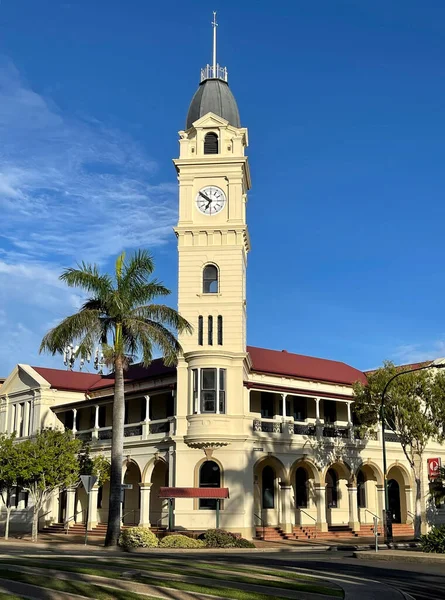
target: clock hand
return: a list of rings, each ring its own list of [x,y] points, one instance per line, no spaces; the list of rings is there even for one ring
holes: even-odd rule
[[[208,203],[211,203],[212,201],[208,196],[201,191],[198,191],[199,195],[203,197]]]

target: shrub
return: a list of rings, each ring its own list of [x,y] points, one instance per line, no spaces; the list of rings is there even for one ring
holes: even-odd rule
[[[160,547],[171,548],[183,548],[188,549],[201,548],[205,547],[205,543],[201,540],[195,539],[184,535],[178,534],[174,534],[172,535],[168,535],[163,538],[160,543]]]
[[[431,531],[427,534],[421,536],[420,541],[422,551],[426,552],[435,553],[445,553],[445,524],[437,527],[433,527]]]
[[[159,542],[154,533],[152,533],[150,529],[142,527],[130,527],[132,528],[123,529],[119,538],[119,545],[126,550],[137,548],[153,548],[159,546]]]
[[[255,548],[255,544],[252,542],[244,538],[240,537],[235,539],[235,547],[238,548]]]
[[[222,529],[208,529],[202,536],[206,546],[210,548],[225,548],[236,547],[236,542],[237,538],[234,534],[229,532]]]

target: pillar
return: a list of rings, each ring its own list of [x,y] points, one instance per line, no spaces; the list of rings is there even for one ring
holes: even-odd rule
[[[74,408],[73,411],[73,430],[72,428],[73,435],[75,435],[77,431],[76,423],[77,413],[77,409]]]
[[[317,510],[317,521],[316,525],[318,531],[328,531],[328,527],[326,519],[326,489],[325,484],[316,484],[315,487],[316,502]]]
[[[357,495],[357,488],[355,485],[349,484],[348,487],[349,511],[349,527],[354,531],[360,532],[360,523],[358,514]]]
[[[95,485],[92,489],[88,495],[88,518],[87,529],[91,529],[97,526],[98,519],[98,513],[97,508],[98,494],[99,488]]]
[[[148,439],[150,431],[150,398],[149,394],[144,396],[146,403],[145,414],[145,418],[143,423],[142,426],[142,438],[144,439]]]
[[[318,439],[321,440],[323,436],[323,426],[320,419],[320,398],[315,398],[316,408],[316,434]]]
[[[405,523],[409,523],[413,522],[414,518],[415,510],[415,487],[414,492],[410,485],[405,485],[404,489],[405,495],[406,514]],[[403,513],[403,507],[402,498],[401,498],[402,520],[404,516]],[[400,486],[400,496],[402,493],[402,486]],[[424,515],[422,515],[423,519],[424,522]],[[424,509],[424,506],[421,507]]]
[[[151,489],[152,483],[146,482],[139,484],[140,488],[140,517],[139,526],[146,527],[151,527],[150,518],[150,499]]]
[[[287,417],[286,412],[286,404],[287,394],[283,393],[282,395],[281,393],[282,401],[282,415],[285,419],[286,415]]]
[[[292,486],[286,482],[282,482],[284,483],[280,483],[281,507],[281,520],[280,525],[285,533],[292,533],[291,510],[291,498]]]
[[[68,526],[72,526],[74,523],[75,508],[75,504],[76,488],[68,488],[66,492],[66,512],[65,521],[68,521]]]

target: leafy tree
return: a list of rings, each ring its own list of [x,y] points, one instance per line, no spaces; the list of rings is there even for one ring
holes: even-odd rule
[[[64,431],[44,429],[33,438],[24,441],[17,445],[18,466],[23,487],[28,492],[33,502],[32,540],[36,542],[38,533],[38,522],[39,514],[45,503],[56,489],[64,489],[73,485],[79,480],[79,463],[78,456],[81,445],[79,440],[74,439],[70,431]]]
[[[109,459],[102,455],[98,454],[91,457],[89,445],[85,444],[81,449],[79,456],[79,475],[93,475],[97,477],[97,483],[100,487],[110,480],[110,473],[111,465]]]
[[[415,536],[419,537],[421,532],[422,504],[423,454],[426,446],[430,440],[442,441],[444,437],[444,428],[443,417],[445,413],[445,379],[442,373],[428,369],[404,374],[393,381],[388,388],[385,397],[385,411],[386,425],[397,434],[403,451],[411,469],[415,483]],[[353,384],[355,397],[354,410],[360,422],[365,428],[374,427],[379,422],[382,393],[388,380],[402,369],[389,362],[385,362],[383,367],[369,374],[367,386],[360,383]]]
[[[14,490],[17,492],[17,488],[22,485],[20,464],[18,458],[19,444],[14,443],[16,434],[14,433],[8,436],[4,434],[0,436],[0,493],[2,501],[6,509],[5,540],[9,538],[9,526],[12,507],[11,500]]]
[[[85,357],[92,353],[96,344],[101,343],[106,362],[114,370],[114,389],[109,514],[105,545],[117,545],[120,531],[120,514],[124,429],[124,371],[137,355],[141,355],[144,365],[150,365],[155,347],[161,350],[166,364],[174,364],[182,349],[174,333],[191,331],[191,325],[172,308],[154,302],[158,297],[170,295],[170,291],[160,282],[151,278],[154,270],[153,258],[144,250],[136,252],[127,262],[123,253],[116,259],[114,277],[100,273],[97,266],[83,263],[76,269],[67,269],[60,278],[69,286],[79,288],[86,292],[89,296],[79,311],[63,320],[60,324],[46,334],[41,343],[40,351],[48,351],[53,354],[62,353],[65,346],[74,342],[79,345],[78,354]]]

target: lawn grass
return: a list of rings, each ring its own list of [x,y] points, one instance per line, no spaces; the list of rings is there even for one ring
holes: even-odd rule
[[[262,585],[269,588],[315,593],[328,596],[343,597],[343,591],[338,587],[331,587],[318,583],[297,582],[284,580],[280,581],[263,579],[259,580],[252,577],[219,573],[203,573],[198,569],[191,567],[183,569],[165,563],[151,568],[142,568],[138,564],[138,568],[147,573],[135,573],[131,579],[143,583],[163,587],[172,587],[179,590],[192,591],[230,598],[244,600],[251,598],[266,597],[270,599],[268,595],[256,592],[242,591],[218,586],[221,581],[231,581],[235,583],[243,583],[249,585]],[[123,565],[109,560],[106,565],[91,566],[69,565],[52,557],[41,557],[50,559],[52,562],[38,561],[24,558],[19,560],[27,566],[53,570],[58,568],[62,571],[117,579],[122,578],[122,571],[112,570],[116,566],[120,569],[128,568],[134,565],[127,562]],[[205,578],[215,580],[206,585],[184,581],[167,580],[161,577],[151,574],[156,567],[166,573]],[[0,559],[0,563],[17,564],[17,559]]]
[[[0,592],[0,600],[24,600],[24,597],[20,596],[12,595],[9,593]]]
[[[0,585],[1,579],[5,579],[26,584],[37,586],[41,588],[81,595],[85,596],[94,600],[141,600],[145,598],[156,598],[159,600],[159,597],[149,596],[123,590],[113,589],[98,585],[82,582],[65,580],[52,577],[47,577],[32,573],[26,573],[0,568]],[[7,594],[0,596],[0,598],[11,600],[21,597],[14,597]]]

